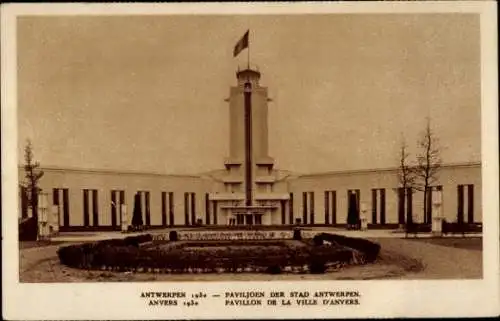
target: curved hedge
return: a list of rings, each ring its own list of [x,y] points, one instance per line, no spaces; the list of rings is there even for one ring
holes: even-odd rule
[[[245,241],[239,242],[221,241],[205,247],[203,242],[174,242],[146,245],[153,238],[148,234],[118,239],[60,247],[58,254],[61,263],[70,267],[86,269],[108,269],[122,271],[132,271],[172,273],[235,272],[262,272],[276,274],[285,271],[294,271],[316,273],[324,273],[331,265],[340,266],[351,264],[359,264],[372,261],[377,257],[380,248],[378,244],[366,240],[349,238],[331,234],[323,233],[317,235],[314,239],[314,247],[300,241],[279,241],[273,240],[257,242]],[[322,243],[329,240],[330,245]]]
[[[377,258],[380,251],[380,245],[374,242],[365,239],[359,238],[348,237],[340,235],[327,233],[321,233],[314,236],[313,240],[314,246],[322,246],[325,240],[333,244],[353,249],[362,255],[362,258],[367,262],[373,262]]]

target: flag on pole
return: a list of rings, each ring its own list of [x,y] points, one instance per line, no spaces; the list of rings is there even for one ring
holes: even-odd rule
[[[248,48],[249,43],[248,39],[249,35],[249,30],[247,30],[247,31],[244,35],[237,43],[234,48],[233,53],[233,57],[235,57],[243,50],[247,48]]]

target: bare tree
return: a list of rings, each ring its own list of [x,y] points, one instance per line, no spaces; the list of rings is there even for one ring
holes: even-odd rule
[[[28,203],[32,209],[33,217],[37,223],[38,221],[38,196],[41,190],[39,186],[39,180],[43,177],[44,173],[40,168],[40,163],[34,160],[33,148],[32,144],[29,139],[24,149],[24,157],[25,163],[24,167],[25,173],[25,181],[23,185],[27,189],[27,193]]]
[[[412,194],[415,188],[415,173],[416,175],[415,167],[410,163],[409,159],[410,155],[408,151],[408,147],[403,137],[401,143],[399,153],[399,159],[398,178],[400,186],[403,192],[401,201],[404,205],[408,194]],[[412,224],[413,220],[412,216],[412,212],[409,207],[406,212],[406,224]]]
[[[435,134],[431,128],[431,123],[429,117],[426,120],[426,126],[418,143],[420,151],[417,155],[416,178],[418,178],[420,183],[416,185],[418,190],[423,192],[423,205],[424,221],[428,223],[430,222],[430,216],[427,202],[429,190],[438,180],[438,172],[441,166],[442,161],[440,155],[439,142]]]

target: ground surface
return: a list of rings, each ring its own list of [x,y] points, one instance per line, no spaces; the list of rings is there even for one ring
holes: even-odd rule
[[[471,250],[482,251],[482,237],[470,237],[465,238],[461,237],[455,238],[421,238],[415,239],[409,238],[407,239],[419,242],[426,242],[432,244],[444,246]]]
[[[385,279],[449,279],[482,278],[482,263],[481,238],[404,239],[394,238],[370,238],[381,244],[382,249],[378,260],[372,264],[348,267],[335,272],[317,275],[311,274],[282,274],[276,275],[243,273],[227,274],[158,274],[79,270],[60,265],[56,252],[60,244],[55,245],[48,243],[32,244],[20,247],[20,254],[19,269],[21,282],[93,282],[100,281],[107,282],[116,281],[120,282],[149,281],[254,281],[281,280],[362,280]]]

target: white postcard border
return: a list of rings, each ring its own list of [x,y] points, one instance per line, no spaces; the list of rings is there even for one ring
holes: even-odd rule
[[[440,316],[445,317],[499,315],[499,274],[498,131],[497,28],[496,3],[478,1],[462,2],[401,2],[310,4],[195,4],[170,5],[156,4],[26,4],[2,6],[2,195],[3,308],[5,319],[124,319],[293,318],[414,317]],[[17,15],[78,14],[101,15],[132,14],[252,14],[401,13],[435,13],[439,12],[474,13],[481,14],[482,106],[482,171],[484,225],[483,250],[484,280],[352,281],[248,282],[230,282],[120,283],[19,284],[18,265],[17,216],[18,203],[17,190],[17,144],[15,19]],[[305,307],[226,307],[222,298],[206,300],[199,307],[148,307],[139,294],[143,291],[171,291],[178,289],[191,294],[202,290],[208,293],[222,293],[226,291],[271,290],[294,291],[335,290],[357,290],[361,295],[361,306]]]

